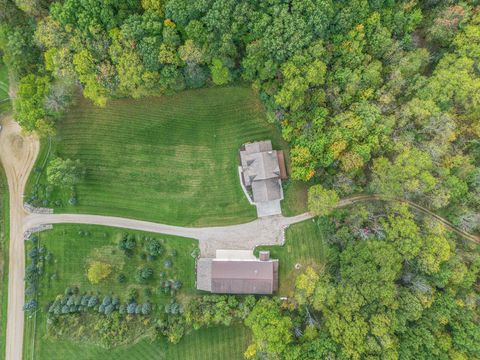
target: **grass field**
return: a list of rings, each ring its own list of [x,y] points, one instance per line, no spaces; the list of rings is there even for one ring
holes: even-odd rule
[[[63,203],[57,207],[59,212],[76,212],[124,216],[179,225],[203,226],[246,222],[256,217],[255,208],[249,204],[240,187],[238,176],[238,149],[243,142],[265,139],[271,139],[275,148],[287,149],[287,145],[281,138],[279,131],[266,122],[263,108],[257,97],[249,88],[232,87],[187,91],[170,96],[137,100],[120,100],[110,102],[106,108],[95,107],[81,98],[65,119],[58,122],[58,134],[53,143],[51,154],[57,154],[63,158],[80,159],[87,169],[86,179],[76,187],[79,205],[73,206],[67,204],[71,189],[64,190],[62,195],[55,191],[50,194],[48,207],[61,198]],[[30,191],[37,176],[34,172],[29,185]],[[37,167],[43,165],[44,161],[40,155]],[[40,175],[41,183],[45,183],[45,175]],[[49,146],[43,146],[43,154]]]
[[[10,103],[8,100],[9,95],[8,94],[9,81],[8,80],[8,72],[7,67],[0,62],[0,115],[3,111],[7,111],[10,107]]]
[[[328,252],[326,242],[326,238],[331,231],[328,225],[317,219],[308,220],[291,226],[286,230],[286,240],[284,246],[265,246],[257,247],[255,251],[256,253],[261,250],[270,250],[272,258],[279,259],[279,295],[284,296],[289,296],[294,288],[294,282],[296,277],[304,270],[306,266],[312,266],[319,269],[325,265],[328,257]],[[295,267],[299,264],[298,269]]]
[[[6,99],[4,98],[8,98],[8,71],[6,66],[1,63],[0,64],[0,101]]]
[[[308,184],[304,182],[288,180],[284,185],[284,199],[281,203],[282,207],[282,214],[285,216],[292,216],[300,214],[308,211],[307,204],[307,198]]]
[[[144,302],[143,290],[147,287],[153,289],[153,295],[149,296],[152,303],[159,305],[156,311],[163,311],[163,306],[171,297],[156,293],[160,280],[159,271],[167,271],[167,278],[174,276],[182,281],[183,285],[176,298],[183,299],[196,293],[194,282],[195,281],[194,258],[190,255],[197,246],[197,242],[189,239],[163,235],[149,234],[136,231],[127,231],[138,236],[149,236],[164,240],[165,256],[147,263],[154,268],[154,277],[144,285],[137,285],[133,278],[136,268],[145,262],[141,257],[141,252],[137,251],[131,258],[127,258],[120,250],[116,249],[116,245],[124,230],[98,226],[66,225],[56,225],[54,229],[39,234],[40,240],[39,244],[44,246],[53,254],[53,258],[45,268],[45,273],[42,277],[38,299],[39,309],[32,318],[26,317],[24,355],[25,359],[113,359],[199,359],[203,358],[224,359],[241,359],[248,342],[247,330],[240,325],[233,328],[220,328],[203,329],[188,336],[177,345],[172,345],[162,340],[154,341],[142,340],[136,344],[108,350],[89,344],[81,344],[64,339],[54,340],[46,337],[46,318],[44,308],[48,302],[54,299],[56,295],[63,293],[66,287],[78,286],[81,292],[99,292],[103,295],[114,293],[124,299],[129,288],[134,287],[138,289],[139,297],[138,302]],[[97,285],[91,285],[86,277],[86,266],[89,259],[104,260],[119,266],[111,277]],[[171,269],[165,270],[163,266],[163,260],[168,257],[174,261]],[[117,283],[116,276],[121,272],[127,276],[127,282],[123,284]],[[168,249],[176,248],[177,254],[172,257]],[[57,275],[57,280],[50,280],[53,273]],[[28,249],[33,246],[33,242],[27,242]],[[197,351],[203,352],[198,355]]]
[[[134,283],[134,275],[137,268],[145,264],[154,268],[155,276],[142,287],[154,287],[155,291],[160,280],[158,275],[159,271],[167,271],[166,277],[174,276],[179,278],[184,285],[182,292],[192,292],[194,288],[195,276],[195,261],[191,254],[199,245],[196,240],[166,235],[150,234],[138,231],[122,230],[102,226],[80,225],[56,225],[54,229],[39,234],[40,244],[45,246],[53,255],[53,264],[49,265],[46,275],[53,273],[57,274],[58,280],[50,281],[47,276],[42,288],[42,299],[52,299],[58,294],[62,294],[67,286],[78,286],[81,291],[99,291],[103,294],[112,292],[118,295],[123,295],[128,284]],[[124,232],[136,235],[136,237],[150,236],[163,241],[164,252],[157,260],[149,261],[141,258],[143,251],[140,244],[141,240],[137,240],[137,247],[133,256],[127,257],[118,247],[118,242]],[[86,276],[86,270],[90,260],[104,261],[113,265],[113,271],[111,277],[97,285],[91,285]],[[121,273],[126,274],[127,282],[123,284],[117,283],[116,276]],[[167,258],[172,260],[173,264],[169,270],[164,269],[163,262]],[[170,249],[176,249],[176,256],[170,256]],[[163,299],[154,295],[153,299],[159,301]],[[33,243],[27,242],[27,248],[31,248]]]
[[[177,345],[172,345],[162,340],[151,342],[147,340],[143,340],[131,346],[106,350],[98,347],[64,341],[53,341],[42,339],[36,343],[42,345],[35,351],[34,360],[63,360],[67,359],[84,360],[198,360],[239,360],[244,359],[243,354],[249,343],[250,335],[248,329],[241,325],[236,325],[229,327],[214,327],[195,331],[184,337]],[[25,353],[24,360],[32,360],[32,356]]]

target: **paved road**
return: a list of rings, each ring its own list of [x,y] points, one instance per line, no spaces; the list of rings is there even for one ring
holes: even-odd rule
[[[4,119],[3,128],[0,132],[0,159],[6,173],[8,182],[10,199],[10,236],[9,259],[8,306],[6,344],[6,360],[18,360],[22,359],[24,320],[23,306],[24,302],[24,286],[25,256],[23,235],[24,219],[27,214],[23,208],[23,195],[25,185],[39,150],[39,143],[35,138],[22,136],[19,125],[9,119]]]

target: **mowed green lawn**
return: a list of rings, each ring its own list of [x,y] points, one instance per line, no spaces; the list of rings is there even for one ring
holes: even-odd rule
[[[46,247],[53,255],[53,262],[47,265],[46,274],[42,281],[42,295],[40,299],[45,301],[54,300],[56,295],[63,294],[66,287],[78,286],[81,292],[99,291],[104,295],[112,292],[125,300],[128,285],[135,284],[135,273],[138,267],[145,266],[153,267],[154,273],[153,278],[143,285],[133,286],[139,289],[140,302],[144,302],[142,291],[144,287],[150,287],[155,295],[160,281],[170,278],[177,278],[181,280],[183,285],[180,295],[188,295],[196,292],[195,287],[195,260],[191,255],[194,250],[198,248],[198,240],[166,235],[145,233],[140,231],[119,229],[101,226],[85,225],[66,225],[57,225],[51,230],[39,234],[40,244]],[[91,285],[86,276],[86,271],[90,261],[101,261],[112,265],[112,273],[108,279],[97,285]],[[162,242],[163,253],[155,260],[149,261],[141,257],[144,252],[140,239],[144,236],[153,237]],[[128,257],[117,247],[123,233],[135,235],[137,244],[133,255]],[[165,269],[162,262],[169,258],[173,263],[170,269]],[[121,273],[126,276],[126,283],[120,284],[117,280],[117,276]],[[169,297],[153,295],[153,300],[160,301],[169,299]],[[58,280],[50,280],[48,276],[53,273],[57,274]],[[166,279],[161,279],[158,274],[162,271],[166,271]],[[33,246],[32,242],[27,242],[27,251]],[[172,248],[177,253],[173,256],[169,255]]]
[[[213,327],[194,331],[187,335],[177,344],[173,345],[163,340],[157,340],[152,342],[148,340],[143,340],[133,345],[115,348],[108,350],[97,347],[65,341],[52,341],[40,338],[41,346],[35,353],[34,357],[25,353],[24,360],[63,360],[67,359],[84,360],[207,360],[244,360],[243,354],[250,342],[250,334],[248,329],[241,324],[228,327]]]
[[[10,103],[8,100],[9,95],[8,94],[8,89],[9,85],[8,78],[8,71],[6,66],[0,62],[0,113],[9,109],[10,105]]]
[[[279,131],[267,123],[262,105],[251,89],[240,87],[230,87],[186,91],[175,95],[137,100],[123,100],[111,101],[106,108],[99,108],[80,98],[77,104],[58,125],[58,135],[54,142],[52,152],[63,158],[80,159],[87,169],[86,179],[77,186],[78,205],[70,206],[64,200],[57,212],[75,212],[114,215],[179,225],[201,226],[240,223],[256,218],[256,209],[249,204],[240,187],[237,169],[239,164],[238,151],[241,143],[271,138],[274,148],[286,149],[287,145],[281,138]],[[64,194],[63,199],[68,199],[70,195]]]
[[[327,238],[331,232],[330,226],[317,218],[315,218],[290,226],[286,231],[285,238],[286,238],[284,246],[260,246],[255,249],[256,254],[261,250],[270,250],[271,257],[275,259],[279,259],[279,296],[290,296],[294,288],[295,278],[304,271],[307,266],[311,266],[320,271],[328,261],[328,247],[326,243]]]
[[[165,254],[155,261],[147,261],[140,259],[141,251],[137,241],[137,250],[131,258],[126,257],[116,246],[120,237],[125,230],[99,226],[75,225],[56,225],[53,229],[39,234],[40,240],[39,245],[43,245],[53,256],[52,260],[46,265],[44,274],[40,280],[39,310],[33,318],[26,317],[24,348],[24,359],[49,360],[76,359],[80,360],[113,359],[143,360],[158,359],[242,359],[249,341],[249,331],[240,324],[233,327],[215,327],[193,332],[182,340],[179,344],[173,345],[162,339],[153,342],[144,338],[137,343],[108,350],[95,345],[76,342],[65,339],[53,339],[46,337],[46,325],[45,306],[68,287],[78,286],[81,294],[85,291],[95,293],[100,292],[100,297],[109,294],[119,295],[121,300],[125,300],[129,288],[134,287],[138,289],[139,303],[146,300],[143,290],[147,286],[154,292],[149,298],[155,306],[154,311],[163,311],[164,304],[170,301],[169,295],[157,295],[157,289],[162,280],[159,276],[160,271],[167,271],[167,278],[175,277],[181,280],[183,285],[176,297],[180,300],[196,293],[195,284],[195,261],[191,254],[198,245],[195,240],[164,235],[150,234],[137,231],[127,231],[138,236],[149,236],[164,240]],[[90,284],[86,276],[88,259],[106,261],[116,265],[114,272],[108,279],[97,285]],[[138,285],[134,279],[134,274],[138,266],[145,264],[154,268],[153,278],[144,285]],[[163,265],[164,258],[172,258],[173,264],[172,269],[166,270]],[[126,274],[127,281],[121,285],[117,280],[118,273]],[[171,249],[175,249],[177,254],[173,257],[169,255]],[[27,250],[33,246],[32,242],[27,242]],[[57,277],[56,281],[51,279],[53,272]],[[124,264],[117,265],[124,259]]]
[[[7,67],[1,63],[0,64],[0,101],[6,99],[4,98],[8,98],[8,74]]]

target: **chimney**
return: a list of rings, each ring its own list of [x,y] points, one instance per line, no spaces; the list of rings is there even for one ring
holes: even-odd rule
[[[259,257],[260,261],[269,261],[270,259],[270,252],[268,251],[260,251],[259,253]]]

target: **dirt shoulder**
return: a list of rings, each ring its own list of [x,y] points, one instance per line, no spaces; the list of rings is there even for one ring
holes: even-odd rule
[[[0,133],[0,160],[5,171],[9,187],[10,209],[10,231],[9,264],[8,303],[6,346],[6,360],[22,360],[24,317],[23,309],[24,299],[24,289],[25,255],[23,235],[23,224],[26,213],[23,207],[23,196],[25,185],[38,153],[39,149],[39,141],[32,136],[24,136],[19,125],[10,118],[5,118],[2,122],[2,129]]]

